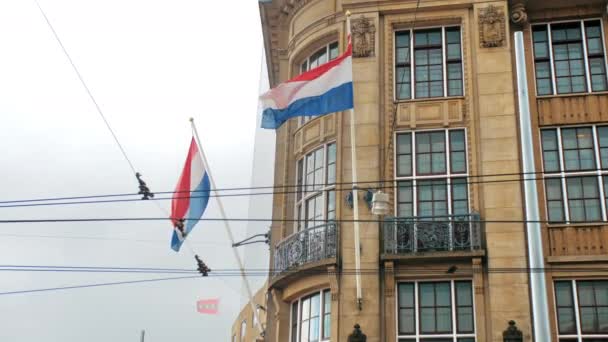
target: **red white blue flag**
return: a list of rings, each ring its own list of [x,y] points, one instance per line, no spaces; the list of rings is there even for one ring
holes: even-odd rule
[[[219,299],[215,298],[217,299],[211,299],[199,300],[197,303],[197,310],[199,313],[206,314],[217,314],[219,311]]]
[[[178,251],[187,236],[202,216],[208,204],[210,191],[210,183],[208,174],[199,151],[199,148],[193,136],[183,170],[178,182],[172,198],[171,213],[171,218],[174,228],[171,244],[173,250]]]
[[[346,50],[342,55],[331,61],[308,71],[275,87],[260,97],[263,109],[262,116],[262,128],[276,129],[291,117],[302,116],[317,116],[353,108],[352,46],[350,36]]]

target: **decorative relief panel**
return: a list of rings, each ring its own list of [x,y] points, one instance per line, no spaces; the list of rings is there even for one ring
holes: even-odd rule
[[[329,114],[312,120],[300,127],[294,135],[294,154],[298,155],[299,154],[307,151],[311,147],[321,143],[335,136],[336,132],[336,124],[337,116],[334,114]]]
[[[390,298],[394,296],[395,290],[395,274],[394,263],[391,261],[387,261],[384,263],[385,271],[384,275],[385,277],[385,297]]]
[[[490,6],[480,9],[478,18],[479,26],[479,33],[480,47],[485,48],[499,47],[505,45],[505,17],[502,9],[491,4]]]
[[[453,100],[446,100],[430,102],[415,102],[399,103],[397,111],[397,126],[408,126],[412,128],[419,126],[440,124],[447,126],[451,123],[458,123],[463,122],[465,114],[464,111],[464,101],[461,99],[455,99]]]
[[[352,53],[353,57],[373,57],[375,54],[375,35],[376,29],[373,21],[361,15],[360,19],[355,19],[351,21],[351,31],[353,43],[353,51]]]
[[[600,95],[596,95],[586,94],[587,95],[569,96],[564,96],[545,98],[537,98],[538,123],[541,125],[572,124],[593,122],[608,121],[608,95],[604,94]]]
[[[607,254],[606,247],[608,244],[608,226],[599,225],[597,226],[571,226],[549,227],[550,256],[567,256],[590,255],[598,255]]]

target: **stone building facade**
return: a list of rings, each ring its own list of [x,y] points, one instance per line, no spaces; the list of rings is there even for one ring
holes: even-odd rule
[[[536,169],[542,171],[536,179],[542,223],[542,235],[551,335],[543,341],[608,341],[608,277],[605,273],[608,205],[608,174],[601,165],[608,165],[607,107],[605,46],[606,2],[598,1],[378,0],[267,0],[260,6],[271,87],[338,56],[346,47],[346,11],[352,12],[353,66],[360,231],[362,302],[356,300],[352,194],[350,118],[347,112],[289,120],[276,131],[275,186],[279,189],[274,196],[265,340],[274,342],[346,341],[357,323],[369,341],[495,341],[502,341],[506,328],[520,332],[525,342],[533,340],[525,209],[523,192],[513,31],[523,31]],[[389,194],[391,213],[382,217],[374,216],[366,203],[378,189]]]

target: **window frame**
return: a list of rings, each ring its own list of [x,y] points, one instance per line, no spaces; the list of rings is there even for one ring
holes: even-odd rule
[[[606,44],[606,37],[604,27],[604,21],[602,17],[591,17],[575,20],[570,19],[564,20],[548,21],[544,21],[531,24],[530,31],[531,54],[532,64],[532,77],[534,78],[535,94],[537,98],[548,97],[602,93],[608,92],[608,60]],[[551,25],[556,24],[566,24],[569,23],[580,23],[581,33],[582,56],[584,63],[583,67],[585,80],[585,91],[581,92],[573,92],[559,93],[557,89],[557,82],[556,69],[553,50],[552,30]],[[605,79],[606,90],[601,90],[593,91],[591,77],[591,68],[588,60],[595,57],[589,56],[588,49],[588,42],[585,23],[594,21],[599,21],[600,25],[601,39],[603,52]],[[551,86],[551,94],[539,94],[538,89],[536,61],[533,32],[534,32],[534,27],[545,26],[547,34],[548,57],[545,59],[549,64],[549,69],[551,73],[549,77]]]
[[[454,127],[452,128],[443,128],[423,130],[404,130],[394,132],[393,138],[394,154],[393,173],[394,177],[395,197],[393,212],[396,217],[400,217],[399,212],[399,184],[402,182],[411,182],[412,199],[412,217],[419,217],[418,184],[419,181],[435,180],[446,180],[446,189],[447,215],[454,215],[453,190],[453,180],[460,179],[464,179],[466,186],[467,202],[468,212],[471,213],[471,203],[469,183],[470,164],[467,157],[468,147],[468,131],[467,127]],[[439,173],[418,175],[417,170],[417,165],[416,134],[434,133],[432,132],[444,132],[444,148],[446,173]],[[464,153],[465,171],[453,173],[452,170],[451,159],[452,147],[450,139],[453,131],[463,131],[464,141]],[[411,174],[403,176],[398,175],[398,136],[402,134],[410,134],[411,149],[409,154],[411,158]]]
[[[247,320],[245,319],[241,322],[240,333],[240,342],[245,342],[246,332],[247,324]]]
[[[403,340],[417,342],[435,339],[451,339],[456,342],[463,338],[470,338],[477,342],[476,330],[477,330],[476,318],[474,284],[472,279],[468,278],[463,278],[459,279],[442,279],[408,280],[398,280],[395,285],[396,291],[395,302],[395,341]],[[421,334],[420,306],[420,284],[431,283],[435,284],[442,283],[449,283],[450,287],[450,303],[451,325],[451,332],[447,333],[431,334]],[[411,334],[401,335],[399,329],[399,311],[400,307],[399,300],[399,284],[414,284],[414,325],[415,333]],[[473,332],[458,332],[458,318],[457,311],[459,306],[457,301],[456,286],[460,282],[465,282],[470,284],[471,292],[472,316]]]
[[[588,282],[601,281],[608,282],[608,279],[577,279],[555,279],[553,282],[553,287],[554,313],[554,317],[558,342],[562,339],[582,341],[586,339],[595,339],[599,338],[604,339],[608,339],[608,332],[604,333],[599,332],[585,333],[582,331],[580,299],[579,290],[579,282]],[[559,327],[559,318],[558,313],[556,284],[559,282],[569,283],[571,299],[574,313],[574,328],[575,332],[574,334],[570,333],[560,334]]]
[[[318,196],[322,197],[322,216],[321,221],[327,221],[329,204],[330,192],[334,191],[334,206],[333,211],[337,217],[337,200],[336,187],[338,171],[337,168],[337,162],[338,146],[335,140],[323,144],[303,154],[300,158],[296,160],[296,192],[294,200],[294,234],[309,228],[324,224],[321,222],[317,222],[310,226],[307,225],[308,218],[307,215],[308,212],[307,207],[308,202]],[[308,188],[314,185],[308,185],[306,181],[307,169],[307,158],[320,150],[323,150],[323,165],[321,173],[322,182],[320,189],[308,191]],[[331,145],[335,146],[335,159],[333,163],[334,169],[334,180],[331,185],[328,181],[328,168],[330,164],[328,156],[328,152]],[[300,162],[302,163],[302,168],[298,167]],[[299,183],[300,178],[302,183]]]
[[[575,224],[601,222],[607,221],[608,203],[608,191],[604,187],[604,176],[608,176],[608,169],[603,169],[600,151],[599,132],[599,128],[608,126],[607,124],[581,124],[579,125],[557,126],[542,127],[539,131],[539,140],[542,174],[542,184],[544,191],[544,197],[545,215],[546,219],[549,224]],[[597,193],[600,206],[600,216],[599,220],[580,221],[571,219],[570,200],[567,184],[567,178],[579,178],[582,177],[594,177],[597,184]],[[594,165],[591,169],[568,171],[565,168],[565,161],[562,130],[567,129],[577,129],[579,128],[591,128],[592,138],[592,145]],[[547,179],[559,179],[561,197],[562,221],[552,221],[549,215],[548,192]],[[542,138],[543,131],[555,131],[558,161],[557,159],[558,167],[557,171],[546,171],[545,163],[544,150]]]
[[[393,45],[392,58],[393,56],[392,64],[394,81],[392,79],[393,93],[393,101],[398,102],[429,100],[447,98],[458,98],[465,97],[466,93],[464,82],[465,75],[463,34],[464,26],[461,24],[438,25],[413,28],[406,28],[394,29],[392,33]],[[415,58],[415,31],[421,31],[432,30],[435,29],[441,29],[442,75],[442,90],[443,94],[440,96],[430,96],[430,87],[428,97],[416,97],[416,75],[415,71],[416,67]],[[449,95],[448,86],[448,65],[456,60],[447,60],[447,29],[456,27],[459,28],[460,36],[460,44],[461,84],[462,94],[458,95]],[[397,32],[409,32],[409,63],[405,63],[410,67],[410,97],[401,99],[399,98],[397,90],[399,83],[405,83],[397,81],[397,55],[396,51],[397,47]]]
[[[302,302],[319,294],[319,310],[318,314],[319,322],[319,340],[316,342],[330,342],[331,336],[324,339],[323,332],[324,334],[324,318],[326,314],[330,314],[330,336],[331,334],[331,314],[332,310],[331,305],[331,289],[327,288],[322,288],[322,289],[307,293],[291,301],[289,304],[290,319],[289,320],[289,341],[301,342],[301,340],[302,307]],[[295,329],[297,335],[294,341],[293,330],[294,324],[293,309],[293,305],[297,302],[297,313]],[[330,312],[325,311],[325,293],[330,293]]]
[[[298,75],[310,70],[311,58],[316,55],[324,49],[327,57],[327,61],[322,64],[316,64],[315,68],[328,62],[340,56],[340,45],[338,40],[332,40],[332,41],[317,49],[315,49],[313,53],[309,54],[304,58],[301,58],[299,63],[296,64],[294,69],[297,69],[297,75]],[[299,128],[317,116],[301,116],[297,118],[298,126]],[[331,56],[332,46],[335,46],[337,50],[337,54],[333,59]],[[304,63],[306,63],[306,68],[303,68]]]

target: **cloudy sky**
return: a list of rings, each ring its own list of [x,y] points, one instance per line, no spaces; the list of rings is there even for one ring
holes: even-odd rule
[[[191,134],[188,117],[194,117],[218,187],[250,187],[252,168],[262,52],[262,42],[257,1],[143,0],[39,0],[42,6],[138,171],[142,173],[152,191],[172,191],[183,165]],[[53,197],[137,192],[136,180],[33,0],[0,0],[0,201]],[[138,341],[141,329],[146,329],[146,341],[228,341],[231,322],[240,308],[241,281],[238,277],[193,279],[0,296],[0,341]],[[114,266],[119,267],[194,268],[194,260],[187,248],[176,254],[169,247],[170,227],[166,221],[140,222],[28,224],[0,225],[0,265]],[[151,202],[139,202],[46,207],[0,208],[0,219],[28,219],[106,217],[161,217],[165,215]],[[171,275],[141,274],[5,272],[0,272],[0,292],[166,277]],[[204,222],[190,235],[194,249],[212,269],[236,268],[222,224]],[[229,217],[247,217],[249,197],[223,198]],[[221,298],[220,316],[198,315],[195,305],[198,299]],[[247,223],[231,223],[237,237],[245,237]],[[219,217],[213,200],[204,216]],[[157,202],[168,210],[168,201]],[[261,133],[268,142],[269,133]]]

